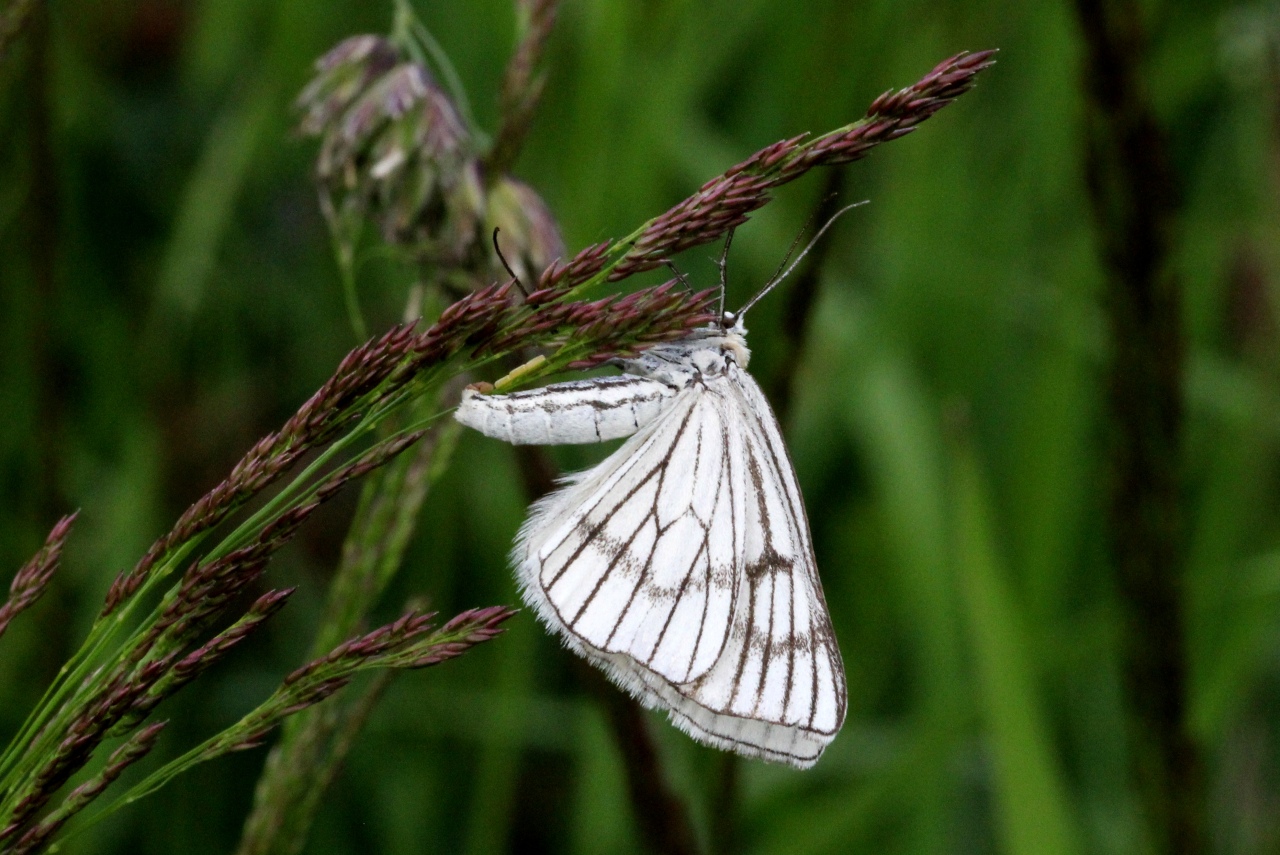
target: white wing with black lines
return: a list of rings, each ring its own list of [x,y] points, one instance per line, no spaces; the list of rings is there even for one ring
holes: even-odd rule
[[[714,396],[696,384],[679,393],[664,416],[633,437],[601,464],[535,505],[517,541],[515,557],[527,598],[584,653],[617,654],[673,683],[687,682],[710,668],[718,658],[726,639],[737,590],[733,560],[737,550],[730,527],[733,514],[722,511],[730,493],[721,467],[725,456],[722,419]],[[623,682],[638,690],[638,674]]]
[[[535,505],[515,552],[527,601],[579,652],[602,665],[610,676],[650,705],[668,707],[676,724],[703,741],[743,753],[808,767],[838,730],[846,707],[844,674],[815,568],[807,524],[793,470],[768,404],[749,374],[733,365],[723,376],[695,380],[672,400],[668,410],[601,464]]]
[[[758,386],[746,372],[730,368],[730,380],[741,411],[731,420],[740,434],[732,443],[732,482],[746,486],[748,500],[742,504],[738,523],[748,534],[736,564],[740,569],[739,605],[724,653],[713,669],[685,686],[653,687],[677,713],[687,730],[725,748],[804,766],[812,765],[841,727],[847,705],[845,677],[815,565],[809,532],[797,483],[776,422]]]

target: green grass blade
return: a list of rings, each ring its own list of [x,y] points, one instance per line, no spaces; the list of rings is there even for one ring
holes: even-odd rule
[[[978,676],[977,692],[993,762],[997,830],[1002,850],[1010,855],[1074,855],[1080,851],[1070,805],[1037,689],[1033,668],[1027,660],[1028,639],[995,542],[990,504],[985,492],[980,466],[972,447],[960,445],[955,464],[955,557],[968,637]]]

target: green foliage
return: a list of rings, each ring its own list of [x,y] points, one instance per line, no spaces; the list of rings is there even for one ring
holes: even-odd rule
[[[839,222],[802,347],[790,351],[781,330],[788,285],[752,311],[753,372],[764,381],[793,370],[799,379],[786,426],[850,683],[850,719],[824,759],[808,774],[743,762],[733,818],[741,851],[756,853],[1142,853],[1148,836],[1131,776],[1115,582],[1107,551],[1105,368],[1111,353],[1083,169],[1080,38],[1067,4],[709,0],[701,3],[569,1],[551,38],[545,96],[514,172],[545,198],[571,249],[631,231],[753,151],[782,138],[848,124],[884,89],[904,85],[959,49],[1003,49],[977,89],[911,135],[846,170],[846,200],[871,199]],[[0,736],[9,737],[89,630],[113,577],[316,389],[354,343],[334,256],[309,173],[316,146],[291,134],[291,103],[315,57],[349,34],[390,30],[391,4],[301,0],[113,3],[54,3],[44,66],[26,33],[0,57],[0,536],[0,569],[21,567],[61,513],[82,512],[49,595],[15,620],[0,644]],[[1151,83],[1184,195],[1174,255],[1186,299],[1185,602],[1190,621],[1191,723],[1209,764],[1209,827],[1222,852],[1261,853],[1280,843],[1280,667],[1280,522],[1276,276],[1276,109],[1270,57],[1280,30],[1270,6],[1215,3],[1153,6]],[[568,656],[522,613],[505,636],[443,669],[401,677],[387,691],[323,802],[307,852],[632,852],[640,847],[621,757],[599,707],[574,681]],[[447,471],[436,472],[403,568],[373,614],[382,623],[418,596],[442,612],[518,599],[504,558],[525,506],[513,450],[464,434]],[[312,520],[269,570],[270,587],[301,586],[270,626],[176,698],[152,755],[123,776],[124,790],[245,715],[306,657],[357,496],[354,490]],[[71,853],[234,851],[266,750],[212,761],[66,843]],[[417,10],[458,70],[479,122],[491,132],[514,19],[508,0],[438,0]],[[822,179],[804,178],[738,232],[730,265],[730,308],[742,304],[768,276],[818,200]],[[722,759],[652,716],[660,751],[709,851]],[[373,332],[398,319],[414,274],[383,254],[356,258],[361,304]],[[715,284],[707,249],[679,260],[698,288]],[[559,454],[566,468],[599,460],[599,449]],[[47,112],[28,95],[38,74],[47,75]]]

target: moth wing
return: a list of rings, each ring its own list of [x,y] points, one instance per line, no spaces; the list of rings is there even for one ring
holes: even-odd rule
[[[734,567],[745,537],[736,526],[734,486],[727,473],[728,447],[723,397],[702,383],[692,383],[672,399],[670,409],[627,441],[607,459],[535,505],[517,541],[515,555],[525,598],[579,652],[593,659],[625,687],[644,694],[643,680],[650,676],[675,684],[692,681],[713,668],[726,644],[739,587]]]
[[[666,708],[677,725],[703,743],[804,768],[814,763],[842,725],[847,703],[844,673],[817,571],[801,495],[777,423],[760,389],[746,372],[734,368],[726,376],[695,382],[675,397],[669,410],[603,462],[536,504],[515,547],[525,598],[566,641],[648,705]]]
[[[673,721],[702,741],[745,754],[806,767],[814,763],[842,726],[847,705],[846,679],[812,551],[811,538],[798,484],[775,418],[758,386],[745,371],[731,371],[732,392],[727,396],[741,411],[732,421],[726,472],[730,482],[746,486],[741,502],[734,502],[735,527],[746,533],[737,559],[737,607],[729,632],[729,642],[712,669],[681,685],[665,685],[651,678],[646,685],[670,707]]]

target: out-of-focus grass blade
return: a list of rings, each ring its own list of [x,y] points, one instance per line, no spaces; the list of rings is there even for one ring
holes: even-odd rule
[[[946,523],[942,504],[943,484],[936,430],[926,402],[907,367],[900,361],[885,357],[865,366],[855,395],[851,395],[849,409],[871,467],[890,540],[899,562],[906,604],[921,634],[922,653],[931,702],[944,705],[959,690],[953,598],[946,574]]]
[[[215,120],[204,147],[183,190],[171,236],[162,256],[156,299],[148,335],[157,335],[156,325],[188,319],[199,309],[218,251],[232,222],[235,203],[244,189],[262,136],[281,125],[286,113],[290,87],[300,85],[311,57],[324,46],[321,34],[323,15],[317,15],[310,0],[280,0],[273,11],[271,36],[240,96],[229,101]]]
[[[1233,564],[1229,574],[1220,565],[1212,575],[1221,583],[1226,576],[1237,577],[1240,581],[1230,586],[1232,595],[1219,603],[1223,624],[1192,660],[1199,666],[1193,669],[1192,696],[1190,719],[1192,730],[1203,738],[1215,741],[1223,738],[1266,670],[1266,659],[1273,653],[1280,615],[1280,552],[1274,551],[1240,564]]]
[[[476,781],[468,825],[466,852],[476,855],[506,851],[508,831],[512,817],[517,781],[524,745],[489,743],[482,747],[476,773]],[[541,630],[527,614],[506,633],[497,672],[494,676],[495,683],[510,693],[492,711],[498,727],[505,731],[518,730],[518,721],[526,716],[525,699],[533,686],[534,656]]]
[[[607,855],[632,851],[639,839],[632,817],[633,808],[628,798],[622,760],[613,734],[608,727],[599,704],[593,704],[581,717],[581,725],[577,730],[578,741],[576,787],[570,834],[570,852],[586,855]]]
[[[794,855],[945,851],[948,837],[936,835],[943,842],[933,849],[920,848],[932,835],[922,835],[919,824],[929,813],[921,808],[923,782],[945,781],[962,735],[937,728],[877,728],[847,721],[840,739],[827,753],[818,769],[793,778],[780,797],[758,798],[744,804],[748,817],[739,837],[750,842],[749,852]],[[858,774],[846,780],[821,777],[832,772],[827,764],[843,762],[846,767],[859,766]],[[771,777],[774,770],[768,767],[749,769],[759,778]],[[864,754],[876,757],[875,763],[864,763]],[[909,746],[898,744],[904,736],[913,740]],[[847,775],[847,768],[833,773]],[[858,754],[853,761],[847,755]],[[887,836],[886,829],[896,829]]]
[[[917,738],[938,741],[957,732],[971,704],[965,693],[959,651],[955,594],[946,560],[946,520],[942,501],[944,485],[936,421],[932,416],[923,390],[904,361],[882,355],[866,367],[859,392],[849,399],[876,476],[876,487],[887,532],[897,557],[899,584],[905,610],[904,619],[914,638],[921,691],[918,703]],[[919,776],[910,792],[914,807],[910,825],[915,840],[908,851],[938,851],[947,841],[956,794],[955,779],[937,770],[932,774]]]
[[[169,243],[162,258],[155,312],[166,321],[190,319],[199,309],[218,250],[230,222],[234,203],[239,194],[263,130],[274,122],[279,100],[275,82],[256,83],[242,98],[228,105],[216,121],[185,189]]]
[[[978,693],[993,762],[998,834],[1004,851],[1010,855],[1072,855],[1080,851],[1071,810],[1026,652],[1031,649],[1005,572],[997,553],[991,511],[978,461],[973,449],[963,440],[956,445],[954,488],[955,504],[954,532],[956,569],[966,617],[966,628],[978,676]]]
[[[455,470],[470,473],[465,485],[464,501],[475,527],[469,547],[481,567],[501,576],[502,600],[518,604],[519,600],[508,565],[507,550],[513,536],[513,522],[519,519],[525,498],[511,452],[488,440],[474,437],[459,447]],[[466,828],[465,851],[474,855],[505,851],[515,802],[520,767],[527,744],[488,742],[481,747]],[[518,733],[529,715],[528,700],[533,691],[539,646],[545,644],[542,629],[527,610],[510,621],[500,646],[491,685],[501,696],[491,712],[497,730]]]
[[[879,516],[894,564],[893,575],[912,658],[910,666],[917,696],[912,699],[914,739],[950,745],[971,709],[964,682],[955,594],[947,559],[947,522],[944,501],[945,476],[937,420],[926,389],[903,354],[880,330],[872,309],[833,294],[818,315],[822,326],[815,330],[817,364],[834,367],[829,376],[848,377],[842,412],[867,462]],[[918,776],[907,792],[911,842],[905,851],[940,851],[946,844],[955,806],[956,780],[945,771],[947,763],[939,763],[933,774]],[[850,331],[862,332],[860,342]]]
[[[1273,512],[1269,506],[1274,474],[1275,403],[1266,382],[1253,371],[1199,354],[1189,365],[1187,387],[1191,411],[1203,414],[1204,420],[1188,439],[1189,457],[1202,485],[1195,493],[1185,584],[1191,687],[1190,720],[1193,730],[1207,740],[1219,740],[1263,672],[1259,667],[1267,639],[1276,626],[1274,602],[1264,581],[1275,560],[1274,553],[1243,561],[1255,547],[1250,540]]]
[[[1014,477],[1009,479],[1011,554],[1018,564],[1015,582],[1033,619],[1038,622],[1059,618],[1075,569],[1086,488],[1093,464],[1086,452],[1094,415],[1089,362],[1079,347],[1056,343],[1038,356],[1013,445]]]

